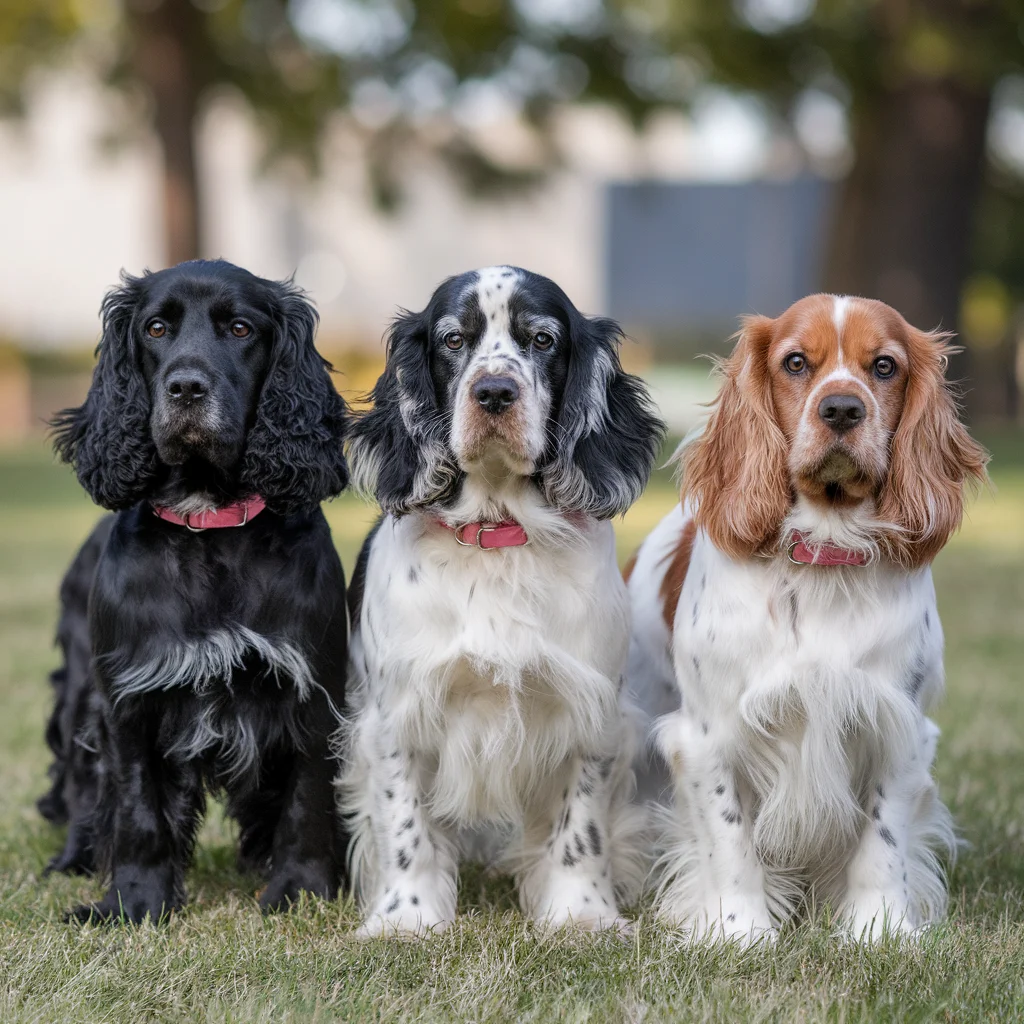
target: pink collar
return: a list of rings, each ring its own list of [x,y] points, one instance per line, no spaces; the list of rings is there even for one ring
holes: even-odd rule
[[[523,526],[515,520],[506,520],[498,522],[471,522],[454,527],[440,519],[436,519],[437,524],[454,533],[456,541],[463,546],[490,549],[525,545],[529,538]],[[472,539],[466,540],[467,532]]]
[[[863,552],[841,548],[827,544],[810,548],[805,542],[803,535],[795,531],[791,536],[791,543],[788,550],[789,560],[794,563],[822,566],[864,566],[867,562],[867,558]]]
[[[191,513],[181,516],[168,507],[154,504],[151,507],[156,516],[166,521],[183,526],[196,533],[210,528],[235,527],[243,526],[266,508],[266,502],[259,496],[253,496],[246,499],[203,512]]]

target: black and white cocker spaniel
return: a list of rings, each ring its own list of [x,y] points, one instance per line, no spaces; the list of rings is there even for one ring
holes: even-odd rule
[[[240,862],[270,875],[260,903],[267,910],[296,900],[302,891],[332,897],[343,878],[347,840],[332,795],[337,763],[330,746],[343,703],[348,645],[344,575],[319,503],[348,483],[342,445],[348,414],[314,345],[316,313],[292,285],[264,280],[225,262],[196,261],[130,278],[105,298],[98,363],[86,402],[56,420],[56,447],[97,503],[118,513],[100,522],[64,580],[60,637],[68,660],[57,676],[57,706],[47,735],[56,754],[53,791],[40,804],[44,813],[70,819],[67,845],[51,866],[61,870],[98,870],[111,880],[101,901],[72,910],[74,919],[154,919],[184,904],[184,880],[209,787],[226,792],[228,810],[240,826]]]
[[[340,792],[354,826],[353,870],[364,907],[364,934],[441,929],[455,919],[457,868],[468,835],[489,829],[504,839],[503,858],[517,873],[522,908],[534,920],[602,928],[619,923],[617,902],[637,883],[641,868],[636,809],[630,806],[631,727],[620,701],[629,632],[629,603],[617,566],[611,518],[627,509],[644,488],[663,433],[641,381],[621,371],[617,351],[621,331],[613,321],[583,317],[555,283],[526,270],[500,266],[452,277],[437,289],[424,312],[402,314],[391,329],[386,368],[373,393],[374,407],[353,424],[349,456],[355,482],[378,499],[385,513],[363,546],[351,588],[352,670],[358,683]]]

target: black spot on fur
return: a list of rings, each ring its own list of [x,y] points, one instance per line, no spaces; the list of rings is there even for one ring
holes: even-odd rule
[[[701,678],[700,659],[695,655],[691,655],[691,660],[695,676],[699,682]]]
[[[876,785],[875,790],[879,798],[884,799],[884,793],[882,785],[880,783]]]
[[[578,833],[574,833],[574,841],[577,853],[582,857],[586,855],[586,848],[582,836]]]
[[[715,788],[715,794],[720,796],[724,794],[725,790],[725,786],[720,784]]]
[[[709,732],[709,725],[706,721],[701,723],[702,734],[706,736]]]
[[[385,795],[388,800],[392,800],[394,795],[392,789],[385,789]]]
[[[916,700],[924,683],[925,677],[924,666],[920,658],[915,664],[911,671],[905,684],[905,687],[912,699]]]
[[[602,852],[602,845],[600,837],[600,833],[595,821],[592,820],[587,823],[586,829],[590,841],[591,853],[595,856],[600,856]]]
[[[887,826],[881,825],[878,830],[878,833],[880,837],[885,843],[891,847],[896,847],[896,840],[892,833]]]
[[[730,922],[735,922],[736,917],[735,913],[732,913],[727,916],[727,921]]]
[[[875,805],[872,811],[872,818],[876,821],[880,819],[880,811],[879,806]]]
[[[410,902],[412,906],[419,906],[419,896],[414,895],[410,897]]]
[[[926,629],[930,629],[930,615],[927,609],[924,614],[924,624]]]
[[[416,584],[418,581],[418,574],[415,566],[410,566],[409,570],[408,579],[411,584]]]
[[[576,865],[577,861],[573,854],[569,844],[565,845],[562,861],[563,866],[568,867],[572,867]]]
[[[405,820],[401,825],[399,830],[399,834],[400,834],[413,828],[414,826],[414,819],[410,817]]]
[[[411,863],[411,859],[404,849],[399,849],[396,855],[396,861],[400,870],[407,870]]]
[[[737,811],[731,809],[722,813],[722,817],[725,822],[729,824],[740,824],[742,820],[741,814]]]
[[[417,835],[413,837],[411,845],[414,850],[417,849],[420,844],[420,837]]]
[[[396,894],[394,898],[385,908],[385,913],[392,913],[398,909],[400,905],[400,896]]]

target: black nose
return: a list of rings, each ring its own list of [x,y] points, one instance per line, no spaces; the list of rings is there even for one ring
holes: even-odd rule
[[[210,385],[208,378],[202,373],[196,370],[180,370],[170,375],[166,382],[166,393],[172,400],[186,404],[203,399],[209,393]]]
[[[487,376],[482,378],[474,384],[472,390],[473,396],[484,409],[491,414],[501,414],[519,398],[519,388],[515,381],[507,377]]]
[[[819,415],[823,422],[834,431],[838,433],[843,433],[857,426],[865,418],[866,412],[864,404],[859,398],[849,395],[831,395],[824,398],[819,405],[818,409]]]

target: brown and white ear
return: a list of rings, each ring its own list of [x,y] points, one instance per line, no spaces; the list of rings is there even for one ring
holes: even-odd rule
[[[740,560],[772,547],[791,503],[786,440],[776,419],[767,364],[768,351],[773,337],[774,321],[764,316],[746,317],[734,353],[720,366],[724,380],[705,431],[684,449],[681,458],[683,473],[683,498],[696,504],[695,520],[719,549]]]
[[[988,453],[972,439],[959,417],[957,406],[944,372],[948,355],[956,349],[949,344],[950,333],[920,331],[907,324],[906,332],[909,361],[909,376],[903,411],[890,445],[890,465],[887,479],[879,497],[879,517],[900,527],[902,533],[890,535],[884,545],[889,556],[901,564],[914,568],[930,562],[962,523],[966,485],[975,486],[987,480]]]

